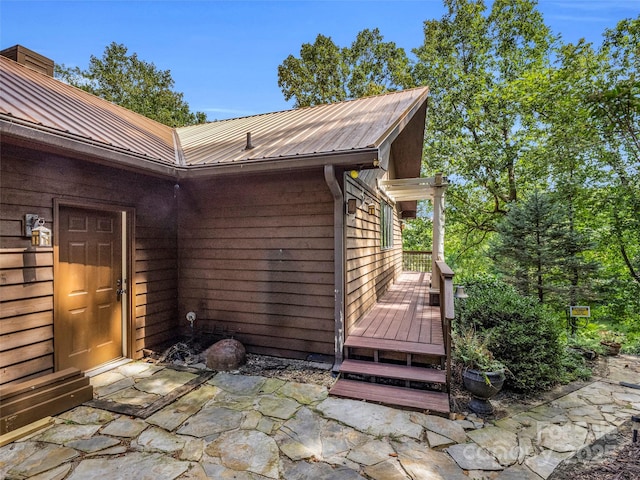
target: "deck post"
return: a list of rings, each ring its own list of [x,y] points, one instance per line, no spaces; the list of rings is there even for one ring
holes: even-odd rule
[[[444,195],[448,184],[441,173],[437,173],[434,179],[433,192],[433,204],[432,263],[432,272],[436,272],[436,262],[444,260],[444,238],[445,206]],[[440,305],[440,275],[432,275],[432,281],[429,298],[430,305]]]

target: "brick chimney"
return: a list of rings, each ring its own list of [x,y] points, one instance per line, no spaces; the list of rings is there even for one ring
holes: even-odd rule
[[[0,51],[0,55],[8,58],[31,69],[49,76],[53,77],[54,73],[54,61],[20,45],[16,45]]]

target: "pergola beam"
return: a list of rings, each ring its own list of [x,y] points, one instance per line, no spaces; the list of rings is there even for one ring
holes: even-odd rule
[[[403,201],[428,200],[433,200],[436,188],[441,187],[445,187],[448,185],[444,177],[440,174],[433,177],[416,178],[385,180],[380,180],[378,183],[379,188],[389,197],[396,202]]]

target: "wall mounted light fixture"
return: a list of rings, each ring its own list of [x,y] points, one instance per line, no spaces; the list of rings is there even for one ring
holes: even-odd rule
[[[45,226],[45,220],[37,215],[35,214],[25,214],[25,236],[30,237],[32,246],[36,246],[47,247],[52,245],[52,237],[51,230]]]
[[[357,209],[357,200],[354,198],[352,198],[347,200],[347,213],[351,215],[355,214]]]

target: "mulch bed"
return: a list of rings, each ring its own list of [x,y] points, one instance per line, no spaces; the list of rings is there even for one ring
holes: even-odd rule
[[[616,433],[608,435],[604,438],[585,448],[574,457],[567,460],[560,465],[547,480],[640,480],[640,442],[632,443],[632,422],[628,421],[621,425]]]

